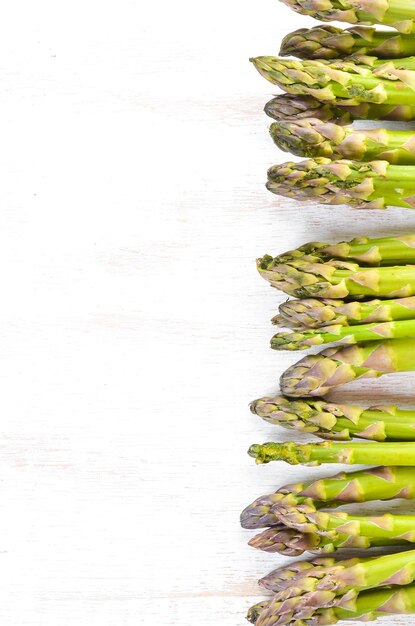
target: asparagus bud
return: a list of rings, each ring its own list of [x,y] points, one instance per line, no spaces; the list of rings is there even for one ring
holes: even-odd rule
[[[274,526],[279,524],[279,519],[276,514],[280,506],[294,506],[299,503],[301,503],[306,499],[297,495],[307,486],[302,483],[297,483],[281,489],[274,493],[259,497],[245,509],[241,512],[240,521],[242,527],[248,529],[253,529],[268,526]]]
[[[311,16],[322,21],[338,21],[356,24],[381,24],[392,26],[402,33],[410,33],[415,32],[415,9],[412,0],[282,0],[285,4],[298,13]]]
[[[290,429],[313,434],[325,439],[347,440],[357,437],[379,441],[415,441],[415,411],[402,410],[395,406],[376,406],[365,409],[358,406],[338,404],[320,399],[291,399],[280,396],[262,398],[251,403],[251,410],[269,423],[280,425]],[[274,493],[275,504],[284,498],[278,498]]]
[[[333,259],[361,261],[366,265],[399,265],[415,262],[415,234],[410,234],[395,236],[391,236],[376,238],[360,237],[347,241],[342,241],[334,244],[317,241],[309,242],[276,257],[279,262],[284,263],[300,259],[315,263],[321,262]]]
[[[406,57],[415,55],[415,40],[413,36],[389,31],[381,31],[371,27],[357,26],[344,30],[331,25],[319,25],[312,28],[301,28],[289,34],[283,39],[280,51],[280,56],[294,56],[305,59],[331,59],[340,58],[358,53],[366,55],[372,55],[379,58],[388,59]]]
[[[335,544],[341,546],[340,540],[342,536],[354,538],[365,538],[374,542],[370,545],[380,545],[376,541],[392,541],[398,544],[411,543],[415,543],[415,515],[394,515],[389,513],[381,515],[367,516],[352,515],[344,511],[317,511],[313,506],[301,505],[280,512],[282,523],[287,527],[306,534],[319,535],[328,539],[332,537]],[[276,538],[279,531],[274,531]]]
[[[371,621],[383,616],[395,614],[413,614],[415,610],[415,585],[407,585],[403,586],[393,586],[386,588],[365,590],[358,594],[354,600],[348,602],[346,608],[342,606],[335,606],[331,608],[310,607],[306,621],[298,620],[291,622],[292,626],[327,626],[331,624],[335,624],[340,620],[352,620]],[[260,615],[270,609],[271,600],[256,604],[248,613],[248,620],[252,623],[258,623]],[[276,623],[268,620],[267,624]]]
[[[288,528],[272,527],[255,536],[248,542],[250,546],[260,550],[272,553],[279,553],[286,556],[300,556],[306,551],[317,553],[324,552],[333,552],[337,546],[336,542],[329,537],[322,537],[314,533],[304,533],[293,528]],[[369,545],[367,541],[365,547]],[[360,543],[356,540],[355,544]]]
[[[246,618],[250,623],[255,624],[260,614],[269,604],[269,600],[264,600],[250,607],[247,614]]]
[[[263,551],[296,557],[307,551],[316,554],[332,553],[339,549],[364,549],[373,547],[398,546],[406,543],[409,539],[373,537],[362,534],[351,534],[346,532],[326,531],[324,533],[311,531],[306,533],[302,531],[287,520],[287,527],[283,529],[272,527],[253,537],[249,542],[250,546]]]
[[[402,498],[407,499],[415,499],[415,473],[411,467],[382,466],[351,472],[342,472],[333,476],[315,481],[285,485],[274,494],[270,494],[257,499],[244,509],[241,515],[241,525],[249,530],[278,525],[280,521],[280,513],[288,508],[312,504],[315,510],[324,506],[324,508],[334,507],[341,503],[362,502],[374,500],[386,500]]]
[[[323,396],[336,386],[347,383],[359,378],[368,377],[378,377],[388,373],[415,370],[415,339],[410,338],[406,339],[394,339],[347,347],[329,348],[315,355],[308,355],[286,370],[282,375],[280,381],[283,394],[293,397]]]
[[[293,579],[291,587],[277,593],[266,608],[261,612],[257,621],[258,626],[274,626],[293,622],[297,619],[303,619],[312,617],[316,609],[326,609],[336,607],[354,610],[356,606],[356,601],[360,592],[379,587],[387,587],[390,592],[390,585],[408,585],[412,583],[415,577],[415,550],[367,560],[363,560],[351,566],[346,563],[338,562],[332,566],[311,569],[308,575]]]
[[[321,443],[299,444],[292,442],[277,443],[269,442],[262,444],[252,444],[247,453],[255,459],[257,464],[268,463],[272,461],[284,461],[292,465],[302,464],[317,465],[324,463],[371,464],[381,461],[386,465],[393,463],[399,466],[415,466],[415,443],[410,442],[398,443],[362,443],[352,442],[345,444],[326,441]]]
[[[400,105],[365,103],[360,103],[354,106],[343,102],[331,103],[323,102],[311,96],[285,93],[275,97],[266,104],[264,109],[267,115],[276,120],[300,120],[306,118],[316,118],[324,122],[332,122],[342,125],[346,125],[360,119],[373,120],[406,121],[411,121],[415,119],[415,105]]]
[[[270,591],[277,593],[291,587],[295,582],[303,578],[309,578],[313,573],[324,572],[325,568],[329,568],[339,564],[343,567],[352,567],[366,559],[355,558],[344,560],[337,559],[332,556],[325,556],[323,557],[316,557],[307,561],[300,561],[292,562],[285,566],[276,569],[272,571],[267,575],[258,581],[261,586]]]
[[[384,338],[402,338],[415,336],[415,320],[404,321],[377,323],[348,326],[336,325],[328,326],[318,329],[306,329],[301,331],[285,332],[280,332],[274,335],[271,340],[271,348],[275,350],[302,350],[314,346],[336,342],[340,342],[343,344],[354,344],[359,342],[374,341]]]
[[[272,124],[270,128],[270,134],[275,144],[282,150],[303,157],[324,157],[332,160],[337,159],[352,159],[364,162],[380,159],[396,165],[415,165],[415,136],[413,131],[388,130],[383,128],[370,130],[352,130],[330,122],[322,122],[315,118],[295,120],[281,120]]]
[[[262,56],[251,59],[258,72],[271,83],[277,85],[283,90],[291,94],[311,96],[318,100],[339,105],[355,106],[361,103],[386,104],[390,106],[408,105],[413,106],[415,102],[415,57],[385,61],[368,56],[335,61],[286,59],[272,56]]]
[[[386,322],[396,320],[415,319],[415,296],[397,299],[385,300],[375,300],[360,302],[356,301],[346,302],[341,300],[315,299],[290,300],[280,305],[279,310],[280,315],[273,318],[272,322],[276,325],[290,327],[295,329],[314,328],[319,328],[335,324],[340,324],[344,326],[377,322]]]
[[[269,168],[267,187],[272,193],[300,201],[308,201],[313,198],[325,204],[333,205],[342,204],[348,204],[354,208],[381,209],[390,206],[399,206],[407,208],[415,208],[415,166],[406,166],[392,165],[384,160],[380,160],[363,163],[357,161],[345,160],[332,161],[322,157],[298,162],[288,162]]]
[[[302,259],[295,259],[291,261],[281,262],[279,257],[274,258],[266,255],[257,261],[257,267],[260,274],[273,286],[290,295],[302,298],[313,297],[334,299],[351,297],[355,299],[364,296],[391,298],[397,298],[415,295],[415,265],[394,266],[370,268],[362,266],[350,261],[344,261],[333,259],[327,262],[312,262]]]

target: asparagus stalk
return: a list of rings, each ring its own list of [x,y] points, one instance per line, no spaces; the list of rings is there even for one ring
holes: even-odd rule
[[[415,612],[415,585],[405,585],[403,586],[393,586],[389,588],[371,589],[358,594],[352,606],[350,605],[346,608],[335,606],[331,608],[319,608],[311,609],[309,617],[304,620],[289,622],[294,626],[328,626],[342,620],[352,620],[371,621],[383,616],[394,614],[411,614]],[[271,601],[265,600],[249,609],[247,618],[253,625],[257,623],[262,612],[269,610]]]
[[[355,24],[380,24],[392,26],[402,33],[410,33],[415,32],[415,9],[412,0],[292,0],[281,0],[288,6],[296,12],[305,15],[311,16],[322,21],[340,21]]]
[[[342,541],[345,541],[347,547],[367,548],[372,545],[370,541],[359,537],[354,537],[350,538],[346,536],[341,537],[337,534],[333,533],[334,538],[330,535],[324,537],[315,533],[305,533],[292,528],[285,527],[281,528],[278,526],[269,528],[254,537],[248,542],[250,546],[263,551],[295,557],[301,555],[307,551],[317,554],[326,552],[330,553],[335,551],[338,547],[342,547]]]
[[[269,56],[263,56],[250,59],[262,76],[288,93],[311,96],[323,102],[353,106],[364,103],[395,105],[415,105],[415,57],[385,61],[368,56],[335,61],[315,60],[298,60]]]
[[[286,527],[297,530],[301,533],[316,535],[320,535],[329,541],[332,536],[335,544],[344,537],[367,539],[377,545],[376,541],[392,541],[398,543],[415,543],[415,515],[396,515],[388,513],[375,516],[364,516],[352,515],[344,511],[318,511],[312,506],[302,505],[298,507],[288,508],[280,513],[282,522]],[[275,526],[273,538],[277,539],[278,533],[284,529]]]
[[[280,381],[283,395],[294,397],[323,396],[336,386],[347,383],[359,378],[368,377],[378,377],[388,373],[415,370],[415,339],[409,338],[407,339],[393,339],[346,347],[334,348],[329,348],[315,355],[308,355],[286,370],[282,375]]]
[[[389,130],[382,128],[370,130],[354,130],[329,122],[323,122],[315,118],[295,120],[281,120],[272,124],[270,128],[270,133],[274,142],[282,151],[289,152],[302,157],[325,157],[329,159],[352,159],[363,162],[379,159],[397,165],[415,165],[415,136],[413,131]]]
[[[305,561],[301,561],[291,562],[287,565],[275,569],[258,581],[261,586],[267,590],[277,593],[291,587],[294,583],[302,578],[307,578],[315,572],[321,572],[323,568],[329,568],[339,564],[343,567],[353,567],[353,566],[370,559],[362,559],[358,558],[346,559],[337,559],[332,556],[322,556]]]
[[[339,549],[364,549],[372,547],[398,546],[407,543],[415,543],[412,539],[388,537],[373,537],[367,534],[356,534],[332,530],[324,533],[315,531],[303,532],[288,520],[285,528],[273,527],[269,528],[255,536],[248,542],[250,546],[263,551],[295,557],[303,554],[307,551],[317,554],[331,553]],[[316,522],[315,527],[321,528]],[[290,511],[289,515],[294,515]]]
[[[348,440],[355,437],[380,441],[415,441],[415,411],[402,410],[395,406],[376,406],[365,409],[358,406],[338,404],[327,402],[323,399],[302,399],[294,400],[280,396],[262,398],[251,403],[251,410],[269,423],[280,425],[290,429],[313,434],[325,439]]]
[[[408,235],[391,236],[376,238],[360,237],[347,241],[342,241],[334,244],[317,241],[309,242],[297,248],[284,253],[276,257],[279,261],[284,262],[299,259],[303,259],[313,262],[321,262],[334,259],[362,261],[365,265],[396,265],[407,264],[415,261],[415,234],[406,234]]]
[[[294,95],[286,93],[274,97],[266,104],[264,109],[266,114],[273,119],[299,120],[306,118],[316,118],[324,122],[333,122],[337,124],[346,125],[360,119],[373,120],[406,121],[411,121],[415,119],[415,105],[399,105],[363,103],[354,106],[341,103],[327,103],[306,95]]]
[[[298,329],[311,328],[319,328],[335,324],[340,324],[344,326],[351,326],[370,323],[415,319],[415,296],[397,299],[385,300],[374,300],[361,302],[355,301],[349,302],[325,299],[320,300],[311,298],[296,300],[290,300],[280,305],[279,310],[279,315],[273,318],[272,322],[277,325]]]
[[[371,464],[381,461],[386,465],[393,463],[398,466],[415,466],[415,443],[410,442],[398,443],[385,443],[381,442],[369,443],[351,442],[347,444],[326,441],[318,443],[298,444],[294,442],[286,442],[282,443],[270,442],[262,444],[254,444],[249,447],[248,454],[255,459],[257,464],[262,464],[281,460],[293,465],[301,464],[318,465],[324,463]]]
[[[409,499],[415,498],[415,473],[412,468],[391,466],[381,466],[352,472],[342,472],[334,476],[304,483],[290,484],[280,488],[276,493],[267,495],[257,499],[244,509],[241,515],[241,524],[244,529],[257,529],[269,526],[277,526],[280,522],[280,512],[290,507],[313,504],[315,510],[323,506],[326,508],[345,503],[367,502],[372,500]]]
[[[390,592],[390,585],[410,585],[415,577],[415,550],[383,556],[365,561],[361,561],[352,567],[339,563],[332,566],[311,569],[309,575],[293,579],[291,587],[276,594],[268,606],[261,612],[257,621],[258,626],[273,626],[292,623],[299,619],[306,619],[311,617],[316,609],[337,607],[353,611],[360,592],[379,587],[387,587]]]
[[[384,160],[380,160],[363,163],[357,161],[345,160],[332,161],[323,157],[297,162],[288,162],[273,166],[268,171],[267,189],[273,193],[300,201],[308,201],[313,198],[325,204],[333,205],[346,204],[356,208],[375,209],[381,209],[391,206],[398,206],[408,208],[415,208],[415,166],[406,166],[392,165]]]
[[[271,348],[275,350],[303,350],[313,346],[337,342],[344,344],[355,344],[359,342],[372,341],[378,340],[382,338],[396,338],[415,337],[415,320],[406,320],[404,321],[364,324],[347,327],[348,326],[337,325],[327,326],[323,328],[289,332],[280,332],[274,335],[271,339]]]
[[[301,28],[289,34],[283,39],[280,51],[280,56],[294,56],[305,59],[334,59],[356,54],[370,55],[384,59],[390,59],[406,57],[415,55],[415,40],[413,36],[389,31],[381,31],[371,27],[357,26],[344,30],[331,25],[318,25],[312,28]]]
[[[269,254],[257,260],[257,268],[262,277],[273,286],[290,295],[297,297],[341,298],[379,297],[391,299],[412,296],[415,292],[415,265],[378,267],[374,268],[361,266],[358,263],[333,259],[324,263],[320,262],[309,262],[306,258],[283,261],[278,257],[273,258]]]

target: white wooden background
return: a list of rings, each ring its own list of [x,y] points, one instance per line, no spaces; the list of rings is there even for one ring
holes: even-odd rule
[[[415,230],[415,213],[402,209],[365,213],[343,207],[326,208],[277,199],[264,189],[266,167],[287,157],[278,152],[267,135],[268,120],[260,110],[273,91],[248,62],[248,56],[276,53],[282,34],[313,21],[295,15],[275,0],[145,2],[137,0],[18,1],[0,7],[0,220],[1,302],[0,327],[1,421],[0,622],[8,626],[134,626],[139,624],[239,626],[249,605],[262,597],[254,581],[285,559],[253,551],[245,544],[252,533],[239,529],[239,511],[254,498],[292,480],[336,471],[276,465],[257,467],[245,453],[250,443],[285,437],[287,433],[268,427],[247,411],[250,399],[277,391],[279,375],[297,356],[273,353],[267,346],[272,330],[269,320],[282,298],[257,276],[254,259],[266,252],[277,253],[312,239],[325,240]],[[348,387],[340,397],[358,399],[410,401],[415,376],[408,374]],[[384,620],[384,624],[409,624],[409,618]]]

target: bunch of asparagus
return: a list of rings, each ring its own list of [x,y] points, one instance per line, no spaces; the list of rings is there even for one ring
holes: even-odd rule
[[[314,242],[275,257],[267,255],[258,260],[258,271],[271,285],[294,297],[281,305],[272,323],[281,328],[270,340],[274,350],[300,350],[331,343],[338,344],[315,354],[309,354],[285,371],[280,379],[281,395],[263,397],[251,403],[251,411],[269,423],[322,438],[320,443],[271,442],[251,445],[248,454],[260,464],[280,460],[293,464],[345,463],[379,466],[320,480],[287,485],[256,500],[241,512],[242,528],[263,530],[248,542],[253,548],[295,557],[307,552],[324,555],[346,548],[401,548],[415,543],[415,516],[391,512],[372,515],[357,515],[342,508],[344,504],[415,498],[415,411],[392,406],[363,406],[332,402],[323,396],[342,384],[362,378],[415,369],[415,234],[399,237],[361,238],[334,244]],[[391,206],[415,208],[415,131],[384,128],[356,129],[350,126],[355,120],[415,121],[415,6],[412,0],[281,0],[297,12],[327,21],[338,20],[354,24],[346,30],[327,25],[299,29],[283,38],[279,57],[263,56],[250,59],[264,78],[284,91],[266,104],[265,111],[273,120],[269,132],[278,148],[308,160],[277,165],[269,168],[267,187],[271,192],[298,200],[317,200],[327,205],[344,204],[358,208],[379,209]],[[340,560],[327,556],[301,561],[273,571],[258,582],[273,595],[250,608],[246,619],[259,626],[304,626],[333,624],[341,620],[370,620],[395,613],[415,613],[415,550],[368,558]],[[397,31],[378,31],[374,24],[393,26]]]
[[[258,498],[241,513],[241,524],[244,528],[265,529],[249,541],[250,546],[268,552],[297,557],[307,551],[317,554],[325,554],[348,548],[395,548],[415,543],[415,516],[398,514],[356,515],[342,510],[339,505],[367,501],[415,497],[415,412],[394,406],[368,407],[335,403],[322,397],[334,387],[359,378],[415,368],[415,235],[377,238],[362,237],[337,243],[312,242],[273,258],[265,256],[258,263],[259,272],[275,287],[301,299],[291,299],[281,305],[272,323],[289,329],[273,336],[271,346],[275,349],[299,349],[336,341],[344,344],[304,358],[281,376],[281,395],[261,398],[251,403],[251,411],[268,422],[325,439],[320,443],[271,442],[250,445],[249,454],[260,464],[281,460],[291,464],[319,465],[325,463],[384,465],[318,481],[288,485],[271,494]],[[292,598],[277,588],[275,597],[250,608],[247,619],[257,624],[330,624],[342,619],[374,618],[398,610],[399,601],[408,602],[404,609],[415,613],[413,577],[402,582],[391,574],[393,584],[405,586],[374,591],[370,586],[359,588],[352,582],[346,598],[322,594],[323,587],[309,590],[310,580],[304,582],[300,571],[289,580],[296,590]],[[366,562],[395,563],[399,571],[402,557],[415,570],[415,551]],[[364,562],[343,562],[344,574],[353,580],[356,565]],[[330,573],[338,564],[331,559],[327,566]],[[383,585],[378,579],[374,587]]]
[[[350,514],[338,509],[339,505],[377,500],[413,499],[415,495],[415,483],[412,469],[382,466],[348,474],[342,473],[326,479],[283,486],[275,493],[260,497],[245,508],[241,515],[241,526],[247,529],[267,528],[248,543],[253,547],[273,553],[277,552],[291,556],[298,556],[307,551],[320,554],[344,548],[391,547],[414,543],[415,539],[414,523],[415,516],[388,514],[366,517]],[[259,581],[260,585],[275,594],[272,598],[263,601],[250,608],[247,617],[253,623],[266,625],[289,624],[333,624],[342,619],[371,619],[392,613],[415,613],[415,550],[365,559],[357,558],[339,561],[330,556],[317,558],[311,561],[301,561],[273,571]]]
[[[307,551],[315,553],[325,553],[344,548],[359,548],[402,545],[415,542],[415,533],[414,529],[415,515],[408,516],[389,514],[367,517],[353,515],[338,509],[339,505],[376,500],[388,500],[400,498],[411,499],[415,498],[415,481],[412,470],[405,467],[392,467],[382,466],[351,473],[342,473],[329,478],[311,482],[286,485],[274,493],[260,497],[245,508],[241,515],[241,526],[246,529],[268,528],[249,541],[250,546],[269,552],[277,552],[291,556],[298,556]]]
[[[337,560],[330,557],[301,562],[275,570],[259,581],[265,589],[272,591],[274,595],[250,608],[247,617],[250,622],[262,626],[278,626],[286,624],[298,626],[311,626],[335,624],[340,620],[356,620],[369,621],[379,617],[394,614],[410,614],[415,612],[415,563],[415,549],[407,552],[374,558]]]
[[[258,271],[273,286],[298,299],[282,304],[278,315],[273,318],[273,323],[290,329],[275,334],[271,340],[271,347],[276,350],[298,350],[335,342],[342,344],[305,357],[281,375],[281,388],[284,395],[292,397],[322,396],[336,386],[363,377],[376,377],[388,373],[415,370],[415,236],[411,234],[400,237],[360,238],[336,244],[313,242],[275,257],[267,255],[258,260]]]
[[[378,31],[372,27],[358,26],[345,30],[330,25],[320,25],[310,29],[300,29],[286,36],[281,44],[280,57],[262,56],[251,59],[255,67],[268,80],[287,92],[274,98],[265,107],[266,113],[276,120],[270,127],[271,137],[280,149],[310,159],[301,163],[289,162],[269,168],[267,187],[271,192],[299,200],[318,199],[327,204],[347,204],[359,208],[383,208],[390,206],[415,207],[415,134],[413,130],[399,130],[382,128],[357,130],[345,126],[358,119],[395,120],[415,120],[415,38],[411,28],[400,33]],[[338,16],[338,7],[349,16],[363,3],[343,0],[300,0],[287,3],[297,10],[308,14]],[[383,14],[378,9],[373,13],[381,23],[389,24],[400,12],[407,13],[401,6]],[[386,4],[387,0],[371,0],[363,5]],[[415,25],[415,8],[411,8],[409,21]],[[395,25],[409,24],[408,20],[396,20]],[[283,58],[288,55],[296,55],[300,60]]]

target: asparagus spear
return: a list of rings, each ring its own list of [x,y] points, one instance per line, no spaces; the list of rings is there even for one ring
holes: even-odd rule
[[[325,204],[348,204],[354,208],[381,209],[391,206],[398,206],[408,208],[415,208],[415,166],[406,166],[392,165],[384,160],[380,160],[363,163],[357,161],[345,160],[332,161],[323,157],[297,162],[288,162],[273,166],[268,171],[267,189],[273,193],[300,201],[308,201],[313,198]]]
[[[415,9],[412,0],[281,0],[294,11],[304,15],[308,15],[323,21],[342,21],[354,24],[382,24],[392,26],[402,33],[410,33],[415,32]]]
[[[307,329],[299,331],[287,332],[280,332],[274,335],[271,339],[271,348],[275,350],[302,350],[314,346],[336,342],[340,342],[343,344],[355,344],[359,342],[374,341],[383,338],[396,338],[415,337],[415,320],[406,320],[402,321],[366,324],[351,326],[333,325],[318,329]]]
[[[390,589],[390,585],[410,585],[415,577],[415,550],[383,556],[365,561],[361,561],[353,566],[342,565],[341,562],[330,567],[312,568],[309,575],[293,579],[291,587],[277,593],[266,608],[261,612],[257,621],[258,626],[274,626],[282,624],[288,624],[298,619],[310,618],[316,609],[330,608],[335,606],[353,611],[359,594],[363,591],[379,587],[386,587]]]
[[[297,248],[284,253],[276,257],[280,262],[284,262],[299,259],[304,259],[314,263],[334,259],[362,261],[365,265],[396,265],[407,264],[415,261],[415,234],[410,234],[395,236],[391,236],[376,238],[360,237],[347,241],[342,241],[334,244],[317,241],[309,242]]]
[[[351,442],[347,444],[326,441],[318,443],[298,444],[294,442],[286,442],[282,443],[270,442],[262,444],[254,444],[249,447],[248,454],[255,459],[257,464],[262,464],[281,460],[293,465],[301,464],[318,465],[325,463],[363,464],[372,464],[380,461],[386,464],[394,464],[398,466],[415,466],[415,443],[411,442],[395,443],[385,443],[381,442],[369,443]]]
[[[269,526],[275,526],[279,524],[279,519],[276,514],[280,506],[294,506],[305,501],[307,498],[297,495],[306,488],[307,484],[298,483],[282,488],[275,493],[259,497],[241,512],[240,521],[242,527],[248,529],[254,529]]]
[[[342,620],[354,620],[371,621],[383,616],[394,614],[411,614],[415,612],[415,585],[405,585],[403,586],[392,586],[388,588],[374,589],[363,591],[357,595],[353,605],[346,608],[335,606],[331,608],[316,608],[311,611],[311,615],[304,620],[289,622],[294,626],[328,626]],[[248,610],[247,620],[256,625],[262,612],[269,609],[271,600],[264,600]]]
[[[251,410],[268,422],[306,433],[311,433],[325,439],[347,440],[357,437],[379,441],[415,441],[415,411],[402,410],[395,406],[382,406],[365,409],[358,406],[344,405],[327,402],[323,399],[302,399],[294,400],[280,396],[262,398],[251,403]]]
[[[318,511],[312,506],[302,505],[298,507],[288,508],[281,512],[281,521],[286,527],[297,530],[302,533],[321,535],[327,539],[333,538],[335,545],[343,537],[359,538],[366,539],[375,541],[372,545],[378,545],[376,541],[393,541],[397,543],[415,543],[415,515],[396,515],[388,513],[375,516],[364,516],[352,515],[344,511]],[[283,531],[277,526],[273,535],[277,540],[278,530]]]
[[[370,541],[364,538],[356,537],[352,537],[349,542],[349,537],[345,536],[340,537],[337,533],[333,533],[334,538],[330,535],[324,537],[315,533],[304,533],[293,528],[274,526],[262,532],[254,537],[248,542],[250,546],[260,550],[272,553],[279,553],[286,556],[300,556],[306,551],[318,554],[326,552],[330,553],[335,551],[339,547],[349,547],[366,548],[372,545]],[[343,539],[346,543],[346,546],[342,546]]]
[[[324,568],[329,568],[339,564],[343,567],[353,567],[353,566],[370,559],[363,559],[355,557],[351,559],[337,559],[332,556],[322,556],[305,561],[301,561],[291,562],[284,566],[275,569],[258,581],[259,584],[267,590],[277,593],[291,587],[294,582],[303,578],[307,578],[315,572],[320,571]]]
[[[270,128],[270,134],[275,144],[282,150],[303,157],[325,157],[331,159],[352,159],[364,162],[380,159],[396,165],[415,165],[415,136],[413,131],[389,130],[382,128],[370,130],[354,130],[329,122],[323,122],[315,118],[296,120],[281,120],[272,124]]]
[[[376,120],[407,121],[415,120],[415,106],[407,105],[397,105],[366,103],[361,103],[354,106],[341,103],[334,104],[320,101],[312,96],[302,95],[294,95],[286,93],[274,97],[266,104],[264,109],[267,115],[274,119],[299,120],[305,118],[316,118],[325,122],[333,122],[343,125],[347,125],[358,119]]]
[[[345,326],[375,322],[384,322],[396,320],[415,319],[415,296],[397,299],[385,300],[374,300],[362,302],[355,301],[347,302],[341,300],[317,299],[310,299],[290,300],[280,305],[279,310],[280,314],[272,319],[273,324],[299,329],[306,328],[320,328],[328,325],[339,324]]]
[[[290,295],[302,298],[307,297],[332,298],[354,298],[379,296],[385,298],[396,298],[412,296],[415,292],[415,265],[379,267],[374,268],[361,266],[354,262],[333,259],[324,263],[320,262],[311,262],[300,258],[282,262],[279,257],[273,257],[266,255],[257,261],[257,267],[260,274],[275,287]]]
[[[352,472],[342,472],[334,476],[304,483],[289,484],[280,488],[276,493],[267,495],[257,499],[244,509],[241,515],[241,524],[244,529],[256,529],[279,524],[280,512],[288,507],[298,506],[313,503],[315,510],[322,506],[326,508],[335,506],[342,503],[363,502],[374,500],[387,500],[400,498],[411,499],[415,498],[415,473],[412,468],[391,466],[391,467],[380,466]]]
[[[318,25],[312,28],[301,28],[289,34],[283,39],[280,51],[280,56],[294,56],[305,59],[331,59],[340,58],[358,53],[366,55],[372,55],[378,58],[389,59],[407,57],[415,55],[415,40],[413,36],[389,31],[381,31],[371,27],[357,26],[344,30],[331,25]]]
[[[263,610],[269,606],[269,600],[264,600],[250,607],[248,610],[246,618],[250,623],[255,624],[260,614]]]
[[[359,378],[368,377],[378,377],[391,372],[410,371],[415,371],[415,339],[410,338],[406,339],[393,339],[346,347],[334,348],[329,348],[315,355],[308,355],[286,370],[282,375],[280,381],[283,395],[294,397],[323,396],[336,386],[347,383]]]
[[[353,534],[334,530],[323,533],[315,531],[305,532],[288,521],[285,528],[273,527],[267,529],[254,537],[248,542],[251,547],[271,553],[277,553],[287,556],[299,556],[308,551],[315,554],[331,553],[339,549],[364,549],[372,547],[399,546],[409,542],[414,544],[414,540],[395,538],[374,537],[363,534]],[[315,527],[321,528],[316,522]]]
[[[251,59],[258,72],[272,83],[291,94],[308,95],[324,102],[356,106],[360,103],[368,103],[394,105],[415,105],[415,57],[385,61],[368,56],[335,61],[315,60],[298,60],[269,56],[262,56]]]

